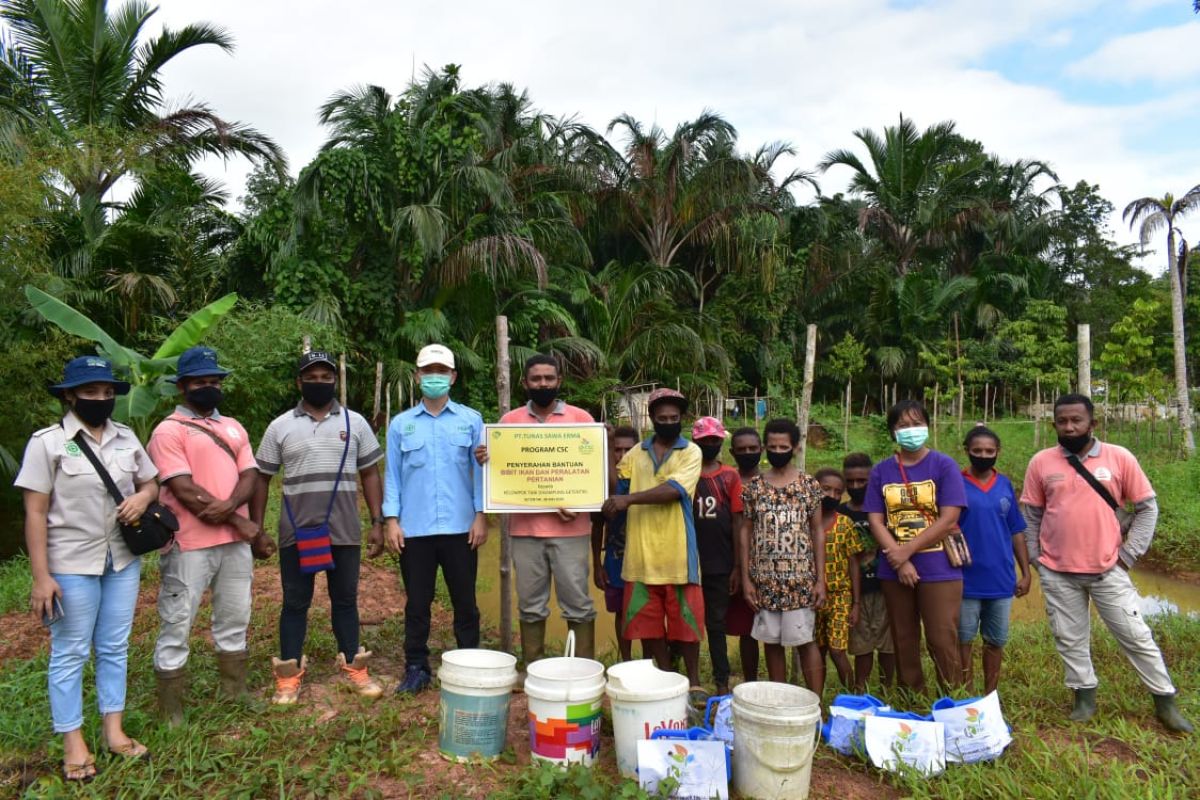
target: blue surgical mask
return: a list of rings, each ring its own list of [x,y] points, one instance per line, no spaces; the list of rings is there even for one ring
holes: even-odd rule
[[[896,441],[903,450],[910,452],[914,452],[920,450],[925,444],[928,438],[929,432],[927,426],[919,426],[897,430],[894,435]]]
[[[451,386],[451,379],[449,375],[439,374],[430,374],[420,376],[420,387],[423,395],[428,398],[433,399],[438,399],[448,394]]]

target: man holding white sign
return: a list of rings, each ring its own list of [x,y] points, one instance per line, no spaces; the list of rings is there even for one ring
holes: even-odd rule
[[[591,525],[590,515],[560,508],[552,512],[510,514],[509,519],[513,563],[516,571],[516,588],[523,660],[527,665],[543,657],[546,622],[549,615],[550,586],[553,579],[562,617],[576,637],[576,656],[587,658],[594,657],[594,621],[596,613],[589,591],[589,560]],[[593,424],[595,419],[587,411],[570,405],[557,397],[562,383],[558,363],[551,355],[537,354],[526,360],[522,382],[529,400],[526,404],[504,415],[499,424]],[[477,447],[476,457],[481,465],[488,460],[487,444]]]

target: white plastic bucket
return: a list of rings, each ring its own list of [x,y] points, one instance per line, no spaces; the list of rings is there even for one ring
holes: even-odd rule
[[[656,729],[682,729],[688,728],[687,711],[688,677],[676,673],[659,670],[650,659],[621,663],[608,668],[607,693],[611,701],[615,746],[618,769],[628,777],[637,777],[637,741],[649,738]]]
[[[565,766],[575,762],[590,767],[599,754],[604,682],[604,665],[597,661],[574,657],[574,632],[568,632],[566,656],[539,660],[527,666],[524,690],[527,697],[531,754],[533,758]]]
[[[805,800],[809,793],[812,762],[820,727],[820,708],[818,695],[804,688],[776,682],[748,682],[734,687],[732,707],[735,738],[733,753],[733,787],[743,797],[758,800]]]
[[[438,677],[440,689],[439,753],[448,760],[465,761],[477,758],[488,760],[496,758],[505,747],[510,697],[517,678],[515,657],[506,653],[481,649],[462,649],[445,652],[442,656]]]

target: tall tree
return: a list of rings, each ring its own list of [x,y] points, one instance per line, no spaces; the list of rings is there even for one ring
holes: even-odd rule
[[[1176,400],[1186,453],[1189,457],[1195,454],[1195,444],[1188,378],[1184,312],[1184,285],[1181,274],[1176,241],[1177,234],[1182,240],[1182,234],[1176,225],[1179,219],[1200,206],[1200,184],[1178,198],[1169,193],[1160,198],[1144,197],[1133,201],[1124,208],[1123,219],[1133,228],[1137,226],[1142,247],[1146,247],[1153,235],[1166,229],[1168,274],[1171,291],[1174,367]]]

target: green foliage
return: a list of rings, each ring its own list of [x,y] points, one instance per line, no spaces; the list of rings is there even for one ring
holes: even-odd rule
[[[1009,358],[1002,374],[1008,381],[1027,392],[1040,382],[1044,397],[1058,388],[1071,386],[1074,363],[1074,347],[1066,338],[1066,309],[1047,301],[1030,301],[1023,316],[1002,325],[997,334],[1004,352]]]
[[[859,375],[866,366],[868,350],[863,344],[856,339],[852,333],[846,332],[843,337],[829,352],[827,358],[828,370],[835,376],[844,381],[848,381]]]

